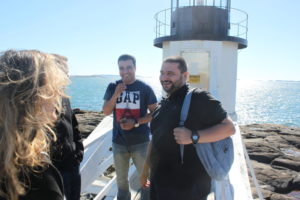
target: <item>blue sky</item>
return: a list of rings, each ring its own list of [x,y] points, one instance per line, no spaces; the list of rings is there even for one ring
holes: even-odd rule
[[[137,0],[117,1],[83,0],[12,0],[6,1],[2,0],[0,8],[0,50],[15,49],[38,49],[42,51],[68,56],[71,75],[114,74],[119,74],[116,61],[119,55],[125,53],[133,54],[137,59],[137,75],[157,76],[162,59],[162,50],[153,46],[155,20],[153,15],[159,11],[170,7],[170,0],[153,0],[149,1]],[[231,4],[233,8],[237,8],[246,11],[249,16],[248,29],[248,48],[239,51],[238,66],[238,79],[269,80],[300,80],[300,55],[299,51],[300,39],[299,35],[300,31],[300,0],[287,0],[283,1],[275,0],[232,0]]]

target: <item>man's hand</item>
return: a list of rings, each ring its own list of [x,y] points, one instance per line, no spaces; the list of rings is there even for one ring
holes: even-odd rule
[[[135,120],[131,118],[122,118],[120,121],[120,125],[121,129],[125,130],[129,130],[133,129],[135,124]]]
[[[115,107],[116,103],[117,100],[122,92],[126,89],[126,85],[124,83],[120,83],[116,86],[113,96],[109,99],[111,100],[105,100],[102,108],[103,109],[103,113],[106,115],[110,115],[113,111]]]
[[[118,98],[120,94],[126,89],[126,85],[124,83],[120,83],[116,86],[114,94],[114,96],[115,94]]]
[[[147,187],[149,184],[150,183],[148,179],[149,175],[149,171],[147,170],[145,171],[144,169],[140,176],[140,183],[141,187]]]
[[[185,145],[190,144],[192,143],[191,134],[192,136],[192,131],[184,127],[178,127],[173,130],[174,138],[177,144],[183,144]]]

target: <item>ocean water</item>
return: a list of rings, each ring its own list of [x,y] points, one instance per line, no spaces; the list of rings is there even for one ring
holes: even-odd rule
[[[239,117],[238,121],[242,124],[259,123],[272,123],[281,124],[293,127],[300,127],[300,81],[245,81],[239,80],[237,83],[237,98],[236,111]]]
[[[236,109],[238,117],[238,121],[240,124],[263,123],[272,123],[285,125],[293,127],[300,127],[300,81],[255,81],[237,80],[237,98]],[[66,92],[71,96],[71,103],[73,108],[79,108],[85,110],[100,111],[103,104],[103,96],[109,83],[118,80],[119,76],[106,75],[102,76],[74,76],[70,78],[72,82]],[[158,77],[137,77],[150,85],[159,99],[161,96],[161,88]]]

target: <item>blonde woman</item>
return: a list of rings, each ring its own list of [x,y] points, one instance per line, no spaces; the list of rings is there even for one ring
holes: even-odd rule
[[[27,51],[29,50],[17,51],[10,50],[0,54],[0,161],[0,199],[11,200],[63,200],[63,189],[61,177],[56,169],[51,164],[48,157],[49,146],[51,138],[56,138],[51,128],[56,120],[57,116],[61,109],[61,97],[65,96],[64,89],[69,81],[67,76],[62,70],[54,56],[37,51]]]

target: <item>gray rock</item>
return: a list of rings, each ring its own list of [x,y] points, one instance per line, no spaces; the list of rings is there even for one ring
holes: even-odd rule
[[[274,166],[279,166],[289,169],[299,172],[300,170],[300,161],[298,161],[282,158],[277,158],[273,160],[271,164],[274,168]]]
[[[104,114],[100,112],[88,111],[77,109],[75,109],[73,110],[75,114],[79,124],[79,129],[85,139],[89,134],[94,130],[104,117]]]
[[[270,200],[298,200],[296,198],[281,194],[275,193],[274,193],[270,196]]]
[[[253,124],[251,125],[240,126],[243,139],[251,160],[264,197],[271,200],[284,199],[291,200],[297,198],[285,195],[289,192],[300,190],[300,178],[298,174],[300,170],[300,129],[287,127],[281,125],[269,124]],[[256,196],[254,188],[253,191],[253,195]]]

